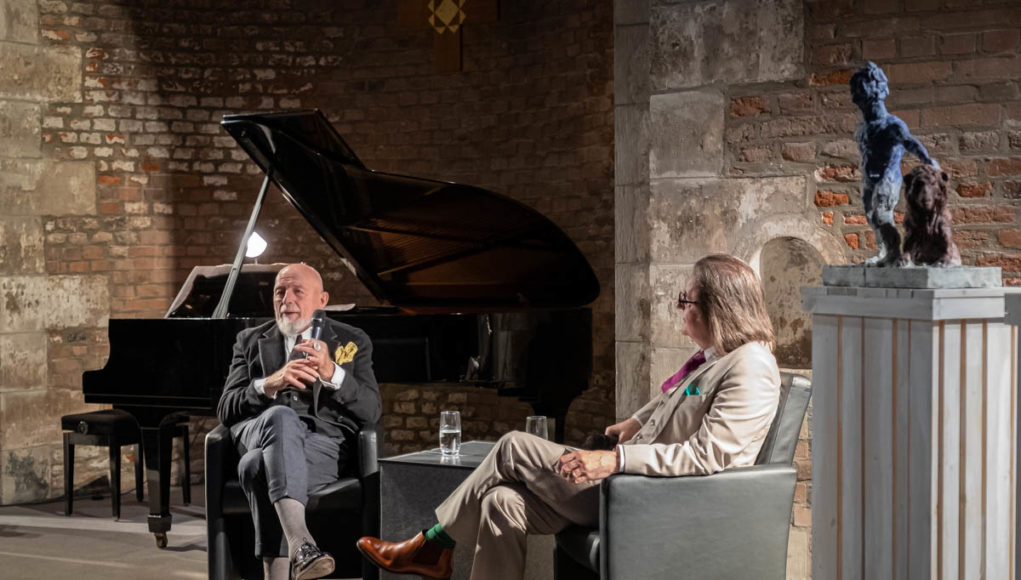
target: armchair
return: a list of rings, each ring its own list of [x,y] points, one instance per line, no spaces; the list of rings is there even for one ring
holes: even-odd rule
[[[355,548],[355,542],[361,535],[379,535],[379,490],[377,456],[383,435],[381,425],[369,425],[359,433],[355,460],[350,462],[347,475],[323,489],[310,495],[306,510],[307,525],[320,546],[335,557],[337,567],[333,577],[359,577],[369,580],[378,579],[378,570],[362,558]],[[254,555],[254,530],[248,503],[239,483],[237,469],[239,458],[226,427],[219,425],[207,435],[205,445],[205,481],[208,545],[208,571],[210,580],[262,579],[262,564]]]
[[[784,580],[786,571],[787,545],[796,474],[792,461],[811,393],[811,383],[803,377],[783,372],[778,411],[754,466],[728,470],[708,476],[676,477],[653,477],[623,474],[613,475],[602,482],[599,529],[572,526],[556,535],[555,577],[560,580],[600,579],[657,580],[669,578]]]

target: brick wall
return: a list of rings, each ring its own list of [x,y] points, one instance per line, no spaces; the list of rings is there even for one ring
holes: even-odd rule
[[[34,81],[27,75],[0,85],[0,115],[35,119],[33,127],[16,135],[41,163],[79,170],[73,177],[87,184],[82,207],[39,208],[33,215],[37,241],[30,266],[41,280],[87,280],[104,289],[101,317],[37,326],[49,347],[48,372],[31,387],[35,397],[63,397],[59,412],[49,411],[39,420],[53,424],[60,413],[80,407],[80,375],[106,360],[105,317],[161,317],[192,266],[230,262],[262,179],[256,167],[217,124],[224,113],[320,107],[369,168],[478,185],[512,196],[551,218],[577,243],[594,268],[604,290],[593,307],[595,367],[589,391],[571,409],[568,434],[576,438],[613,420],[613,384],[611,8],[582,1],[506,3],[499,22],[470,24],[464,27],[464,72],[438,75],[433,62],[432,33],[425,23],[414,29],[399,28],[396,2],[267,0],[222,4],[191,0],[152,2],[11,0],[23,13],[23,36],[14,40],[29,62],[43,51],[76,58],[59,82],[63,88],[24,102],[22,86]],[[322,271],[333,302],[373,305],[375,300],[294,209],[273,189],[256,228],[271,244],[261,262],[304,260]],[[32,442],[0,443],[0,452],[33,453],[36,485],[18,500],[61,494],[57,429]],[[490,438],[530,413],[526,406],[460,390],[446,402],[456,407],[479,398],[471,428]],[[384,388],[385,412],[410,430],[431,419],[426,404],[410,414],[396,412],[401,389]],[[387,443],[389,451],[415,449],[435,442],[418,439]],[[433,387],[415,386],[422,400],[449,396]]]
[[[524,430],[524,417],[532,414],[527,404],[510,399],[498,397],[494,391],[450,384],[444,388],[423,388],[419,385],[395,385],[387,384],[380,387],[387,407],[382,421],[385,429],[388,448],[391,452],[402,452],[438,446],[439,415],[442,410],[458,410],[461,416],[462,430],[462,440],[494,440],[504,433],[514,429]]]
[[[761,175],[796,172],[809,175],[820,220],[844,241],[849,259],[856,262],[875,254],[874,234],[866,224],[861,203],[859,158],[852,134],[861,114],[851,102],[847,82],[853,70],[869,59],[879,64],[889,77],[891,94],[887,101],[890,112],[902,118],[951,177],[954,236],[966,265],[1002,266],[1005,284],[1021,285],[1021,259],[1017,213],[1021,187],[1021,107],[1017,80],[1021,67],[1018,56],[1020,7],[1012,1],[973,3],[909,0],[902,2],[805,2],[806,63],[808,71],[804,82],[772,87],[743,87],[731,95],[728,122],[728,170],[731,175]],[[905,172],[919,162],[908,154],[902,164]]]

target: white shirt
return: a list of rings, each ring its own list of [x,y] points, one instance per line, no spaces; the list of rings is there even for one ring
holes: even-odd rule
[[[330,381],[320,379],[323,386],[333,390],[338,390],[343,381],[346,372],[334,361],[334,372]],[[284,354],[285,360],[287,360],[297,341],[297,336],[284,335]],[[265,386],[266,378],[260,378],[253,381],[253,386],[260,395],[268,396],[265,392]],[[311,334],[311,326],[300,335],[303,339],[308,340]],[[276,394],[268,397],[272,399],[276,399]]]

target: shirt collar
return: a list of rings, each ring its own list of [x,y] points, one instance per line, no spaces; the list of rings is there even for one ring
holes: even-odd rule
[[[720,357],[717,355],[715,347],[711,346],[703,350],[707,362]]]
[[[301,336],[302,339],[309,339],[311,334],[311,326],[298,335],[284,335],[285,349],[288,353],[292,349],[297,340],[297,336]]]
[[[311,334],[311,326],[305,329],[300,335],[303,339],[309,338]],[[285,341],[286,340],[294,341],[296,339],[296,335],[290,335],[284,334]]]

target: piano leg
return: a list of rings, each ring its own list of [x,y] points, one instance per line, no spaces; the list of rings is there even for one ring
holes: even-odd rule
[[[149,507],[148,525],[149,531],[154,533],[156,544],[159,548],[165,548],[167,544],[167,532],[171,529],[172,518],[169,512],[169,499],[170,491],[169,484],[171,468],[173,418],[163,417],[157,426],[141,424],[145,464],[148,481]]]

